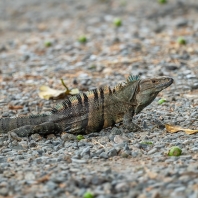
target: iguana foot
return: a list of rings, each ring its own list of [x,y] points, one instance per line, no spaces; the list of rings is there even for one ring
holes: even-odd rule
[[[8,132],[9,140],[10,142],[12,137],[12,139],[16,139],[17,141],[21,141],[22,139],[22,137],[24,137],[28,138],[33,132],[33,130],[34,126],[32,125],[27,125],[20,127],[12,130]]]
[[[128,131],[129,129],[129,132],[133,132],[142,131],[141,127],[140,127],[136,124],[132,122],[128,123],[124,123],[124,129],[125,127]]]
[[[141,131],[141,128],[139,126],[132,122],[133,114],[134,116],[134,111],[130,109],[124,114],[123,123],[124,127],[131,132]]]
[[[20,141],[22,140],[22,137],[26,137],[27,138],[32,134],[34,126],[32,125],[26,125],[21,127],[20,127],[10,131],[9,133],[8,131],[9,137],[10,138],[12,138],[17,140]]]
[[[22,138],[18,136],[15,132],[11,131],[8,132],[9,142],[11,142],[11,139],[16,139],[14,140],[21,141],[22,139]]]

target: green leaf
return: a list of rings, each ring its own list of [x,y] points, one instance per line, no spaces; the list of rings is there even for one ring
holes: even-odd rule
[[[172,146],[174,147],[171,147],[168,153],[168,156],[180,156],[182,152],[181,148],[177,146]]]
[[[45,43],[44,43],[46,47],[50,47],[52,44],[52,42],[50,41],[45,41]]]
[[[120,27],[122,24],[122,22],[120,18],[116,18],[116,20],[115,18],[113,22],[116,27]]]
[[[167,101],[167,100],[163,98],[159,100],[158,103],[159,104],[161,105],[162,104]]]
[[[167,0],[159,0],[157,1],[161,4],[163,4],[167,3]]]
[[[82,43],[86,43],[87,41],[87,40],[86,36],[80,36],[78,39],[79,42]]]
[[[83,198],[94,198],[94,195],[90,192],[86,192],[85,194],[84,192]]]
[[[145,142],[141,142],[141,144],[147,144],[150,145],[154,143],[147,141],[146,141]]]
[[[78,139],[79,141],[83,139],[85,139],[83,135],[78,135],[77,137],[77,141]]]
[[[181,37],[178,37],[177,42],[181,45],[185,45],[186,43],[186,42],[185,38]]]

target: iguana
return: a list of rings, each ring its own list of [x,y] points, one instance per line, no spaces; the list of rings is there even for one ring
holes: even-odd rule
[[[87,134],[93,132],[98,132],[102,129],[112,126],[116,123],[123,121],[125,127],[133,131],[138,129],[138,126],[133,123],[132,120],[133,116],[139,113],[155,99],[158,93],[169,86],[173,83],[173,79],[169,77],[159,77],[140,80],[138,76],[129,76],[126,82],[119,84],[113,88],[107,87],[96,89],[73,96],[56,105],[52,109],[50,113],[39,115],[32,115],[23,117],[9,118],[0,118],[0,133],[5,133],[10,132],[18,136],[23,137],[36,133],[45,135],[47,134],[65,132],[73,134]]]

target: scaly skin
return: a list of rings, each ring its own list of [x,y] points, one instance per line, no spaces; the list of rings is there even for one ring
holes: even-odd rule
[[[110,87],[100,88],[92,91],[79,94],[68,99],[56,105],[52,110],[50,114],[42,115],[38,115],[16,118],[5,118],[0,119],[0,133],[10,133],[14,136],[26,137],[32,134],[37,133],[44,135],[54,133],[65,132],[73,134],[80,134],[85,133],[98,132],[102,129],[112,126],[116,123],[123,121],[124,126],[129,130],[134,131],[140,129],[132,121],[133,116],[139,113],[155,99],[158,93],[169,86],[173,83],[173,79],[169,77],[159,77],[141,80],[136,76],[130,76],[124,84],[120,84],[112,89]]]

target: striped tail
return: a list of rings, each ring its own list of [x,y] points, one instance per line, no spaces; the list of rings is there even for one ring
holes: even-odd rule
[[[1,118],[0,121],[0,133],[6,133],[14,129],[18,128],[22,126],[29,125],[37,125],[42,123],[48,121],[49,117],[49,115],[47,114],[39,114],[37,115],[33,115],[21,117],[11,118]]]

